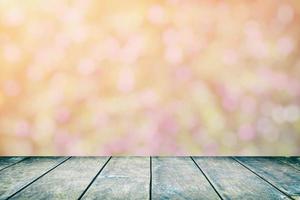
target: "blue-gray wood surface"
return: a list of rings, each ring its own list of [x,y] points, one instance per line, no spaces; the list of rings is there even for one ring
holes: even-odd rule
[[[217,199],[300,199],[300,157],[0,157],[0,199],[121,199]]]

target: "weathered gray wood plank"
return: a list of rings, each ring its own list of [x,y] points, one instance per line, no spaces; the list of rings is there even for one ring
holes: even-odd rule
[[[83,199],[121,199],[119,200],[128,199],[139,199],[137,200],[149,199],[149,182],[150,178],[149,167],[149,157],[113,157],[108,163],[91,186],[87,191],[83,197]]]
[[[34,158],[29,158],[23,161],[4,170],[0,173],[0,199],[5,199],[13,194],[17,192],[28,184],[30,183],[47,171],[54,167],[66,159],[67,158],[58,157],[60,158],[54,157],[32,157]]]
[[[288,197],[280,192],[275,188],[270,185],[257,176],[234,160],[230,158],[226,157],[194,157],[194,159],[208,178],[212,184],[216,189],[223,199],[285,199]]]
[[[242,163],[251,170],[258,175],[279,189],[294,198],[300,199],[300,172],[292,167],[282,162],[275,157],[268,158],[258,157],[237,157],[236,159]]]
[[[19,162],[25,158],[23,157],[0,157],[0,171],[1,171],[6,168],[18,162]]]
[[[107,163],[109,157],[75,157],[65,161],[66,157],[32,157],[21,161],[22,157],[1,157],[0,162],[0,199],[5,199],[13,194],[12,198],[17,199],[76,199],[83,193],[83,199],[149,199],[150,190],[152,190],[152,199],[219,199],[217,191],[223,199],[278,199],[287,197],[283,193],[296,199],[300,199],[300,182],[299,157],[239,157],[235,158],[217,157],[193,157],[198,166],[188,157],[153,157],[152,162],[152,187],[150,187],[150,162],[149,157],[114,157]]]
[[[191,199],[220,199],[205,177],[197,167],[190,157],[153,157],[152,162],[152,199]]]
[[[104,164],[107,161],[108,157],[72,157],[72,158],[56,168],[56,169],[50,172],[13,197],[12,199],[77,199],[86,188]]]
[[[290,165],[299,170],[300,170],[300,157],[281,157],[280,160],[285,163]]]

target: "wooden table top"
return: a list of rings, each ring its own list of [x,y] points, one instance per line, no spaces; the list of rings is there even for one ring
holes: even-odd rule
[[[300,199],[300,157],[0,157],[0,199],[116,199]]]

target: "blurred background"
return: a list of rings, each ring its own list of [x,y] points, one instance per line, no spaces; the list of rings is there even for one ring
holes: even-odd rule
[[[0,0],[0,155],[296,155],[300,153],[300,0],[230,1],[213,0],[201,1],[167,0],[163,1],[133,0],[122,1],[112,0],[56,0],[50,1],[28,0]]]

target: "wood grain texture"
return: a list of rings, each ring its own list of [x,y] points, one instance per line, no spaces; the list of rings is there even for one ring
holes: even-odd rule
[[[287,194],[296,199],[300,199],[300,172],[294,168],[282,162],[274,157],[269,158],[265,157],[237,157],[236,159],[242,163],[246,166],[251,170],[276,187]]]
[[[5,199],[21,189],[25,186],[33,181],[44,173],[48,170],[54,167],[58,164],[65,160],[67,158],[59,157],[60,158],[54,157],[32,157],[34,158],[29,158],[23,161],[4,170],[0,172],[0,185],[1,183],[0,192],[0,199]]]
[[[76,199],[80,198],[87,199],[199,199],[292,199],[300,199],[300,180],[299,157],[237,157],[233,158],[225,157],[183,157],[153,157],[151,163],[149,157],[74,157],[70,158],[64,157],[23,157],[0,157],[0,200],[9,198],[16,199]]]
[[[83,197],[83,199],[121,199],[119,200],[128,199],[135,199],[140,200],[149,199],[149,183],[150,179],[149,164],[149,157],[113,157],[108,163],[105,167]]]
[[[50,172],[13,197],[12,199],[77,199],[86,188],[102,166],[107,161],[108,157],[73,157],[58,167],[54,170]]]
[[[190,157],[153,157],[152,162],[152,199],[156,200],[159,199],[191,199],[189,200],[198,199],[219,199],[217,194],[206,179],[205,177],[197,167]]]
[[[14,164],[23,160],[25,158],[23,157],[0,157],[0,171],[1,171],[6,168]]]
[[[296,169],[300,170],[300,157],[280,157],[279,159],[283,162],[290,165]]]
[[[230,158],[224,157],[194,157],[194,159],[215,188],[222,197],[224,199],[283,199],[287,199],[287,196],[280,192],[269,184],[264,181],[260,178],[234,160]]]

